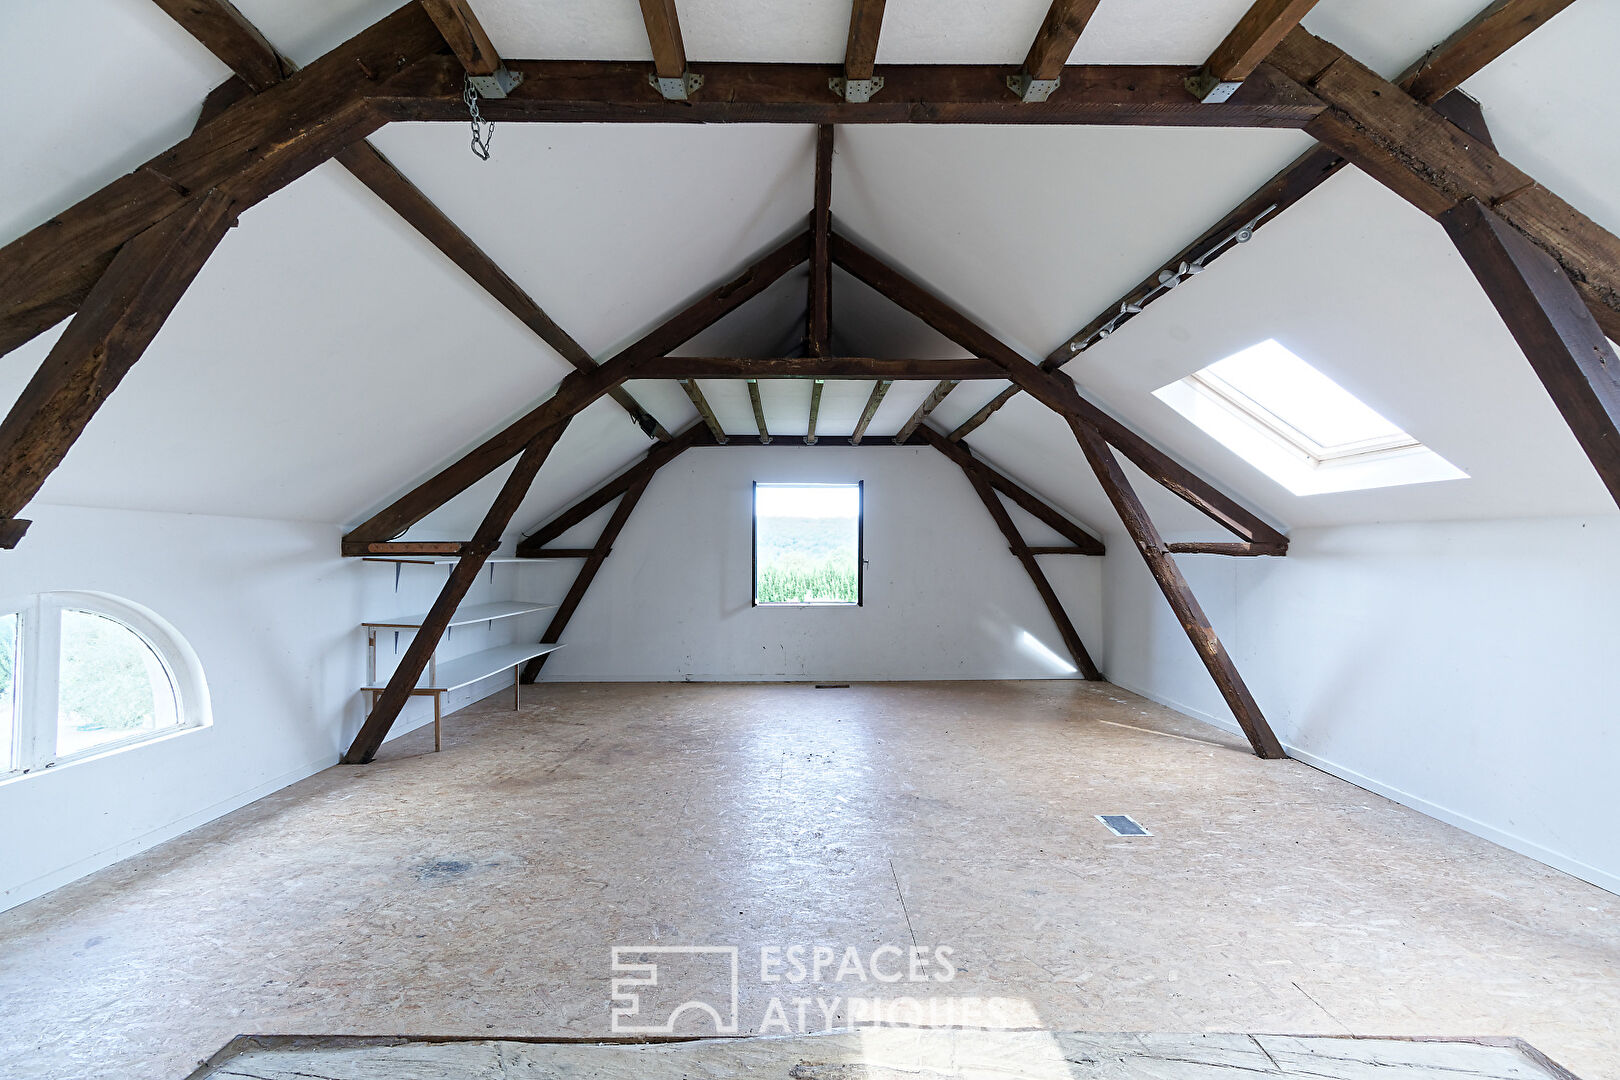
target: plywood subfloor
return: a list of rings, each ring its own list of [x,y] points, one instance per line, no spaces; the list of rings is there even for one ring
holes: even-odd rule
[[[613,945],[722,945],[740,949],[739,1030],[760,1031],[772,999],[806,998],[878,995],[996,1002],[1004,1024],[1066,1030],[1521,1036],[1589,1080],[1620,1077],[1620,899],[1294,762],[1259,762],[1231,738],[1108,685],[1044,682],[895,684],[823,691],[804,686],[546,684],[526,690],[522,715],[501,694],[448,719],[442,755],[423,730],[389,744],[374,766],[334,768],[129,861],[0,916],[0,1077],[180,1077],[238,1032],[505,1036],[608,1035]],[[958,974],[945,986],[760,983],[759,948],[796,945],[859,949],[950,946]],[[1126,841],[1107,832],[1093,814],[1131,813],[1155,835]]]

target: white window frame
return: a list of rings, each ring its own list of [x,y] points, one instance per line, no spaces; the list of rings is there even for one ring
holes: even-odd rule
[[[0,600],[0,612],[19,614],[18,653],[13,686],[15,717],[10,771],[0,773],[0,781],[18,778],[166,739],[212,725],[211,702],[199,659],[183,637],[155,613],[121,598],[102,593],[65,591],[39,594],[9,603]],[[179,723],[151,732],[143,732],[64,755],[56,752],[59,699],[62,612],[79,611],[111,619],[130,630],[147,645],[162,666],[175,696]]]

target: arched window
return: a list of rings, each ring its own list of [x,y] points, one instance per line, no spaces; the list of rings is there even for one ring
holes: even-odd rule
[[[0,762],[6,774],[26,773],[154,740],[210,723],[207,689],[196,656],[174,629],[148,610],[110,596],[85,593],[42,594],[8,612],[0,607],[0,736],[4,741]]]

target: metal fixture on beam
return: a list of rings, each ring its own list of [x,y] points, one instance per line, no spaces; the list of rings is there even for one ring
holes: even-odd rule
[[[704,84],[704,76],[694,73],[688,69],[679,76],[671,77],[660,76],[655,72],[649,74],[649,82],[666,100],[677,101],[686,101]]]

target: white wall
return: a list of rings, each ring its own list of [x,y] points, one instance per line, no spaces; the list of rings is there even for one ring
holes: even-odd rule
[[[1376,525],[1300,530],[1286,559],[1179,558],[1183,571],[1283,743],[1302,760],[1608,889],[1620,892],[1620,840],[1613,827],[1620,808],[1620,707],[1616,693],[1620,598],[1620,514],[1584,518]],[[1139,558],[1118,542],[1106,567],[1112,680],[1129,689],[1234,730],[1235,725]]]
[[[0,909],[10,907],[184,831],[336,762],[364,718],[358,689],[365,673],[362,617],[397,615],[425,609],[443,580],[443,568],[406,567],[396,596],[391,566],[338,560],[339,529],[334,525],[35,505],[28,509],[34,523],[24,541],[0,560],[0,611],[38,592],[68,590],[110,593],[152,610],[180,632],[199,656],[212,699],[213,726],[0,782]],[[401,734],[432,717],[426,699],[413,699],[394,731]],[[487,633],[481,628],[459,629],[444,656],[478,648]],[[499,678],[465,690],[446,703],[453,708],[500,688]],[[512,588],[505,580],[490,586],[487,573],[473,599]],[[378,645],[384,673],[392,667],[392,635]],[[531,622],[520,628],[537,638],[539,627]]]
[[[951,679],[1068,677],[1072,669],[1049,614],[961,471],[933,449],[879,445],[859,449],[797,446],[693,449],[658,472],[566,632],[565,647],[547,665],[544,678],[576,680]],[[865,481],[865,604],[862,608],[751,607],[751,482],[846,482]],[[1094,659],[1102,664],[1101,559],[1044,555],[1042,564]],[[1031,544],[1061,541],[1015,509],[1015,520]],[[594,541],[606,511],[557,542]]]

